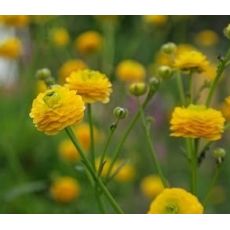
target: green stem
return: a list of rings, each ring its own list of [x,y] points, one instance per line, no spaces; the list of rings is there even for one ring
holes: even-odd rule
[[[91,162],[95,170],[95,155],[94,140],[94,134],[93,125],[92,110],[91,104],[87,104],[88,118],[89,125],[90,129],[90,150]]]
[[[114,54],[115,50],[114,48],[115,38],[114,40],[115,32],[115,25],[110,25],[112,24],[108,23],[105,22],[103,26],[104,35],[105,39],[103,50],[103,56],[102,69],[106,74],[112,78],[110,75],[111,75],[113,66],[114,58]],[[114,79],[110,79],[112,80]]]
[[[230,56],[230,48],[227,53],[224,58],[225,59],[220,60],[220,63],[219,63],[216,76],[213,82],[212,83],[211,87],[208,94],[206,101],[206,106],[209,107],[213,96],[216,88],[223,73],[225,69],[228,64],[228,63]]]
[[[114,133],[117,127],[119,120],[117,120],[117,123],[116,121],[115,126],[110,129],[110,133],[107,140],[106,144],[101,157],[99,166],[98,171],[98,173],[99,177],[102,171],[105,157],[110,143]]]
[[[205,207],[207,203],[210,196],[211,192],[219,177],[221,167],[220,166],[222,165],[218,164],[215,170],[214,175],[212,179],[206,195],[203,202],[203,203]]]
[[[75,136],[71,128],[69,127],[65,129],[67,134],[74,145],[78,151],[84,163],[87,168],[98,186],[99,187],[100,187],[102,191],[116,212],[122,214],[124,213],[111,194],[108,190],[107,188],[102,181],[98,176],[90,162],[88,160],[83,151],[81,147],[77,141]]]
[[[144,129],[147,140],[147,142],[149,146],[150,150],[154,165],[155,166],[158,173],[161,179],[163,184],[164,184],[164,187],[168,187],[168,183],[164,175],[159,162],[157,158],[157,156],[155,148],[151,139],[152,139],[151,136],[149,128],[148,130],[148,125],[147,125],[145,117],[143,108],[139,100],[138,99],[139,105],[141,116],[142,122]]]
[[[192,180],[191,189],[192,193],[196,195],[197,193],[197,153],[196,148],[194,143],[194,139],[189,139],[189,148],[191,159],[191,164],[192,176]]]

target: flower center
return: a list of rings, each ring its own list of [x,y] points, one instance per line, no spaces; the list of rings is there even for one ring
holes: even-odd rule
[[[52,90],[52,91],[47,92],[43,98],[43,100],[48,107],[53,108],[58,107],[60,104],[60,96],[57,92]]]
[[[177,205],[173,203],[168,204],[165,208],[165,213],[170,214],[174,214],[178,213],[179,210],[178,209]]]

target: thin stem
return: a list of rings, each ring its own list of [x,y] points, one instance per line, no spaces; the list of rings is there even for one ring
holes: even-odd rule
[[[95,155],[94,140],[94,134],[93,125],[92,110],[91,104],[88,104],[87,107],[88,115],[88,119],[90,130],[90,150],[91,162],[95,170]]]
[[[216,76],[213,82],[212,83],[211,87],[208,94],[206,101],[206,105],[207,107],[210,106],[211,101],[214,94],[216,88],[223,73],[225,69],[228,64],[228,63],[230,56],[230,48],[227,52],[227,53],[224,58],[225,59],[220,60],[220,63],[219,63]]]
[[[191,189],[192,193],[196,195],[197,193],[197,153],[196,148],[194,143],[194,139],[189,139],[189,148],[191,159],[191,164],[192,176],[192,180]]]
[[[104,148],[100,161],[100,162],[98,170],[98,174],[100,177],[100,175],[102,171],[103,166],[105,157],[110,143],[114,133],[117,127],[119,120],[117,120],[117,121],[114,125],[110,130],[110,132]]]
[[[150,129],[149,131],[148,126],[145,117],[143,108],[139,100],[138,99],[139,105],[141,116],[142,122],[144,129],[147,140],[147,142],[149,146],[150,150],[154,165],[155,166],[158,173],[161,179],[164,186],[164,187],[168,187],[168,183],[164,175],[159,162],[157,158],[157,156],[155,148],[151,139]]]
[[[211,192],[213,188],[216,183],[217,179],[218,180],[220,173],[221,166],[219,163],[216,168],[212,179],[206,195],[203,202],[204,206],[206,205],[210,196]]]
[[[121,214],[124,213],[111,194],[108,190],[107,188],[102,181],[98,176],[90,162],[88,160],[83,151],[81,147],[77,141],[75,136],[71,128],[69,127],[65,129],[67,134],[78,151],[85,165],[91,174],[96,183],[97,183],[98,187],[100,187],[102,191],[105,195],[108,200],[116,212]]]

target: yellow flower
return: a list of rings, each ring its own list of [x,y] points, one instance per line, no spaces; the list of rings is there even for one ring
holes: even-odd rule
[[[211,81],[215,79],[217,70],[217,66],[214,64],[210,63],[206,68],[204,72],[201,73],[201,76],[205,78],[206,80]]]
[[[144,66],[138,62],[133,60],[125,60],[121,62],[120,62],[117,67],[116,70],[116,74],[122,81],[131,82],[141,81],[145,78],[146,72]]]
[[[43,93],[41,93],[34,99],[31,110],[30,115],[36,128],[41,131],[49,135],[52,135],[57,133],[63,129],[69,126],[80,122],[84,115],[84,111],[85,107],[81,96],[76,95],[76,91],[70,90],[64,87],[56,85],[49,89]]]
[[[171,67],[174,67],[174,62],[181,53],[183,53],[191,51],[195,51],[196,49],[192,46],[188,44],[178,44],[174,54],[172,55],[167,54],[161,50],[156,56],[155,61],[156,66],[159,66],[163,65]]]
[[[140,187],[142,192],[146,197],[147,197],[151,199],[155,198],[156,196],[164,190],[164,186],[161,179],[158,175],[149,175],[142,179]]]
[[[190,193],[183,189],[179,188],[171,188],[169,189],[164,189],[156,198],[151,204],[148,213],[151,214],[202,214],[204,210],[202,205],[196,197]]]
[[[94,70],[84,69],[86,70],[80,70],[76,72],[72,72],[70,76],[66,79],[67,84],[66,85],[69,89],[74,90],[76,90],[79,95],[81,95],[85,103],[93,103],[98,102],[107,103],[109,102],[109,98],[112,91],[112,85],[106,75]]]
[[[28,25],[30,20],[29,16],[27,15],[1,15],[0,18],[0,23],[7,26],[22,27],[24,27]]]
[[[119,170],[115,176],[114,177],[115,181],[122,183],[132,181],[134,179],[135,173],[135,169],[133,165],[129,163],[124,164],[120,161],[116,162],[116,163],[114,167],[114,173],[117,170]]]
[[[9,38],[1,42],[0,43],[0,56],[7,58],[14,59],[19,57],[22,53],[22,45],[20,40],[16,38]]]
[[[75,161],[80,159],[80,156],[78,152],[73,144],[69,139],[64,139],[66,140],[61,141],[58,147],[58,151],[61,158],[68,161],[72,162],[76,162]]]
[[[143,18],[144,22],[148,23],[146,24],[151,24],[157,26],[162,26],[166,24],[168,20],[168,16],[166,15],[144,15]]]
[[[56,180],[51,186],[50,191],[52,198],[58,202],[64,203],[68,203],[79,197],[80,193],[80,187],[78,181],[71,177],[61,177],[57,179]]]
[[[88,150],[90,146],[90,129],[89,124],[85,123],[80,123],[82,124],[77,125],[74,130],[76,136],[79,142],[84,149],[84,150]],[[101,140],[102,134],[96,127],[93,127],[94,139],[95,143],[96,143]]]
[[[200,138],[204,138],[210,141],[212,141],[220,139],[222,134],[224,130],[224,124],[225,120],[221,112],[217,110],[200,105],[190,105],[186,108],[182,107],[175,107],[170,123],[171,136],[179,137]]]
[[[193,50],[188,51],[180,52],[179,54],[175,59],[174,67],[179,69],[182,71],[195,71],[200,73],[205,71],[209,63],[205,55],[204,56],[201,52]]]
[[[204,30],[200,32],[195,36],[195,39],[196,43],[201,45],[207,47],[211,46],[216,45],[219,39],[218,35],[215,31],[209,30]]]
[[[230,121],[230,96],[229,96],[226,98],[225,99],[221,109],[223,116],[227,119],[225,120]]]
[[[95,31],[88,31],[81,34],[76,38],[75,43],[75,48],[79,53],[87,55],[87,54],[91,54],[96,52],[102,48],[102,44],[103,40],[102,36],[97,32]]]
[[[72,72],[87,68],[87,67],[86,63],[79,59],[71,59],[67,61],[60,67],[59,71],[59,75],[60,81],[61,83],[65,82],[65,80]]]
[[[54,28],[52,29],[50,34],[50,38],[52,42],[55,46],[60,47],[66,46],[69,42],[70,38],[69,39],[69,34],[67,30],[64,28],[60,27],[58,28]]]

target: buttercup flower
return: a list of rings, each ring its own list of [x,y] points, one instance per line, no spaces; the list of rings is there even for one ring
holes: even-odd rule
[[[221,109],[223,115],[226,119],[227,120],[229,121],[230,119],[230,96],[229,96],[226,98],[225,99]]]
[[[80,123],[82,124],[77,125],[74,130],[76,136],[78,140],[82,147],[86,150],[88,150],[90,146],[90,129],[89,124],[85,123]],[[101,140],[103,135],[102,134],[96,127],[93,127],[94,132],[94,139],[95,143],[96,143]]]
[[[183,189],[179,188],[172,188],[168,189],[164,189],[163,192],[158,195],[155,200],[151,203],[150,208],[148,212],[150,214],[202,214],[204,210],[202,205],[197,198],[192,194]]]
[[[75,41],[75,47],[78,52],[85,55],[94,53],[101,49],[103,40],[102,36],[97,32],[95,31],[88,31],[79,35]]]
[[[179,54],[175,59],[174,67],[179,69],[182,71],[195,71],[200,73],[205,71],[209,63],[205,55],[198,51],[193,50],[191,51],[187,51],[179,53]]]
[[[50,37],[51,40],[54,45],[60,47],[66,46],[69,42],[69,40],[70,40],[68,31],[64,28],[60,27],[61,28],[54,28],[51,30]]]
[[[28,25],[30,20],[29,21],[29,16],[27,15],[1,15],[0,18],[0,24],[6,25],[7,26],[20,27],[24,27]]]
[[[221,135],[224,131],[224,124],[225,120],[221,112],[217,110],[211,108],[207,108],[202,105],[190,105],[186,108],[182,107],[177,107],[174,109],[170,123],[171,136],[178,137],[201,138],[206,139],[210,141],[214,141],[220,139]]]
[[[84,111],[85,107],[81,96],[76,95],[76,91],[70,90],[64,87],[59,86],[55,85],[50,89],[49,89],[43,93],[41,93],[34,99],[31,110],[30,115],[36,128],[41,131],[49,135],[53,135],[57,133],[63,129],[69,126],[80,122],[84,115]]]
[[[116,70],[116,74],[120,79],[121,80],[127,82],[134,82],[141,81],[145,78],[146,72],[144,66],[138,62],[133,60],[125,60],[121,62],[120,62],[117,67]]]
[[[77,198],[80,194],[80,187],[78,183],[74,178],[70,177],[61,177],[57,179],[56,180],[52,185],[50,189],[50,191],[52,198],[58,202],[64,203],[68,203],[72,201]]]
[[[81,60],[79,59],[71,59],[67,61],[60,67],[59,72],[59,77],[61,82],[65,82],[65,80],[72,72],[80,70],[85,69],[87,68],[87,64]]]
[[[206,80],[211,81],[215,79],[217,71],[217,66],[214,64],[210,63],[206,68],[204,72],[201,73],[201,76],[205,78]]]
[[[158,175],[149,175],[142,179],[140,187],[142,192],[146,197],[147,197],[151,199],[155,198],[156,196],[164,190],[164,186],[161,179]]]
[[[112,85],[106,75],[94,70],[84,69],[86,70],[80,70],[76,72],[72,72],[70,76],[66,79],[67,84],[66,85],[69,89],[74,90],[76,90],[79,95],[81,95],[85,103],[93,103],[98,102],[107,103],[109,102],[109,98],[112,91]]]
[[[0,56],[1,56],[5,58],[15,59],[19,57],[22,53],[22,45],[20,40],[16,38],[9,38],[1,42],[0,43]]]
[[[59,145],[58,150],[60,157],[65,160],[72,162],[76,162],[75,161],[80,159],[80,156],[78,152],[73,144],[69,139],[64,139],[66,140],[61,141]]]
[[[168,16],[166,15],[144,15],[143,18],[144,22],[157,26],[162,26],[166,24],[168,20]]]
[[[216,45],[219,39],[218,35],[215,31],[209,30],[204,30],[200,32],[195,36],[195,39],[196,43],[201,45],[207,47],[211,46]]]
[[[133,165],[129,163],[125,163],[123,166],[121,161],[118,161],[114,166],[114,171],[118,170],[117,174],[114,176],[114,180],[121,183],[128,182],[133,180],[135,175],[135,169]]]

